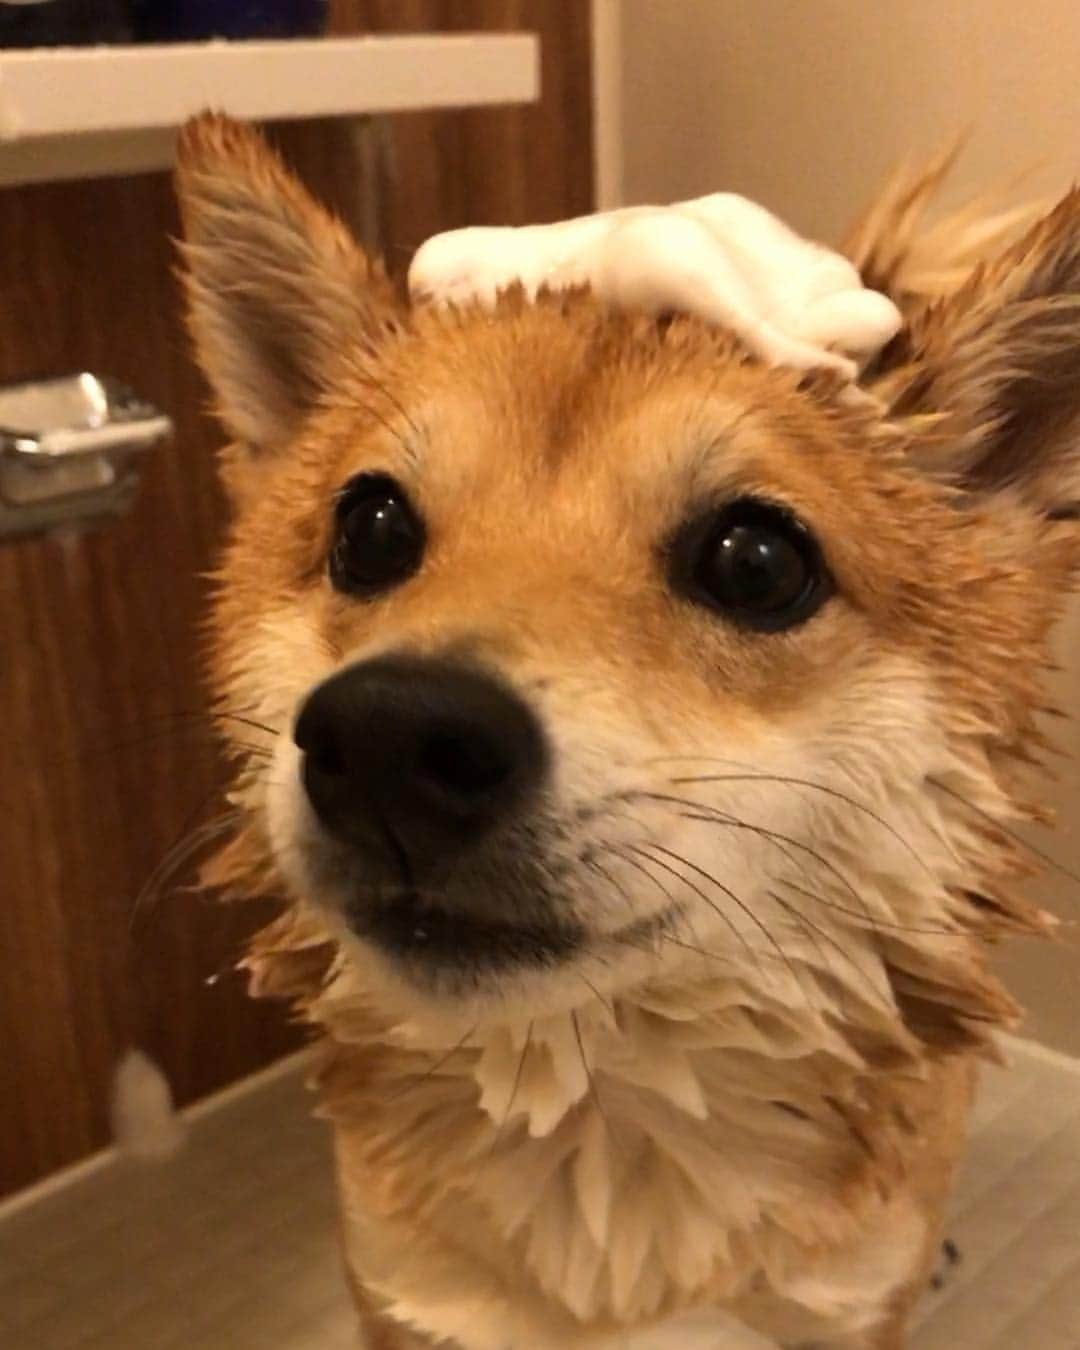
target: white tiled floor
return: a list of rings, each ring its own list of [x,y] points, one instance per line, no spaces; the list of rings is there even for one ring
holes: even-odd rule
[[[309,1118],[310,1105],[295,1071],[266,1081],[254,1091],[192,1121],[186,1147],[168,1163],[116,1162],[0,1220],[0,1347],[4,1350],[304,1350],[356,1350],[355,1328],[341,1272],[327,1130]]]
[[[964,1258],[946,1289],[929,1300],[913,1350],[1080,1350],[1080,1063],[1034,1048],[1018,1048],[1013,1070],[988,1074],[979,1103],[971,1149],[954,1197],[951,1234]]]
[[[28,1205],[0,1210],[0,1350],[345,1350],[358,1344],[339,1262],[328,1136],[311,1118],[297,1072],[264,1078],[255,1090],[193,1120],[188,1145],[168,1164],[113,1162]],[[952,1233],[964,1257],[944,1290],[930,1298],[912,1350],[1080,1350],[1080,1065],[1023,1050],[1013,1071],[989,1076],[983,1093],[969,1162],[958,1188]]]

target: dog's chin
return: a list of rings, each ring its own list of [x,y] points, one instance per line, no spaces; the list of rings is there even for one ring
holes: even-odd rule
[[[347,901],[337,912],[352,941],[375,960],[375,967],[388,981],[387,990],[405,997],[405,1006],[430,1012],[468,1003],[472,1016],[502,1015],[509,1006],[534,1016],[554,1015],[580,1005],[583,997],[600,997],[590,979],[581,974],[581,963],[600,967],[591,974],[614,996],[617,990],[629,990],[643,980],[656,978],[661,969],[662,937],[674,919],[671,911],[653,915],[611,932],[596,931],[580,922],[558,919],[512,922],[460,912],[439,902],[441,897],[399,891],[375,902],[367,895]]]
[[[480,984],[519,972],[555,969],[572,960],[585,943],[585,931],[575,924],[556,920],[519,923],[464,912],[442,903],[439,896],[426,896],[414,891],[400,890],[375,898],[367,896],[346,899],[343,914],[350,931],[411,979],[425,985],[461,981]]]

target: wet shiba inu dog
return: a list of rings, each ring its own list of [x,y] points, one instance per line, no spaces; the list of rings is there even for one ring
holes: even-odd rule
[[[755,359],[734,334],[687,316],[617,312],[584,290],[528,298],[512,286],[493,306],[412,304],[247,128],[208,115],[183,133],[179,174],[191,332],[231,441],[222,465],[235,513],[213,601],[210,666],[222,731],[236,759],[237,833],[210,868],[215,885],[288,901],[250,954],[255,992],[291,998],[323,1038],[319,1107],[335,1129],[347,1262],[368,1347],[485,1350],[756,1345],[881,1350],[903,1346],[910,1309],[933,1269],[977,1064],[1018,1011],[987,965],[991,943],[1051,926],[1014,888],[1029,869],[1014,823],[1037,816],[1021,780],[1040,750],[1044,649],[1080,556],[1080,194],[1007,233],[969,218],[923,231],[921,211],[943,168],[895,183],[848,240],[847,255],[903,312],[903,329],[863,372],[857,400],[833,372],[780,370]]]

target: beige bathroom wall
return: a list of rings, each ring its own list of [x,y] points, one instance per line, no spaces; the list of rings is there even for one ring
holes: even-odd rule
[[[850,0],[621,0],[622,164],[607,167],[628,202],[675,199],[723,188],[753,195],[806,233],[835,240],[893,165],[907,155],[925,156],[954,136],[968,132],[967,147],[947,196],[954,200],[997,183],[1014,196],[1060,192],[1080,174],[1080,0],[896,0],[889,4]],[[1006,956],[1010,978],[1032,1009],[1031,1032],[1080,1055],[1080,944],[1070,935],[1059,950],[1035,944]],[[1049,792],[1060,812],[1059,834],[1037,842],[1080,876],[1080,757],[1060,764],[1061,781]],[[1060,635],[1057,698],[1075,715],[1080,714],[1080,606],[1074,605]],[[1080,882],[1050,873],[1040,885],[1040,895],[1062,915],[1080,921]],[[1063,746],[1080,752],[1080,733],[1075,723],[1059,728]]]
[[[624,189],[628,199],[665,198],[724,187],[754,195],[805,231],[834,238],[892,165],[908,153],[926,153],[967,130],[971,137],[953,188],[957,195],[1031,169],[1030,190],[1054,190],[1073,180],[1080,165],[1080,4],[1071,0],[904,0],[892,4],[839,0],[622,0]]]

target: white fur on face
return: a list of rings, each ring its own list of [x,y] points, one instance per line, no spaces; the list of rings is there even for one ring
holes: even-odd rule
[[[576,672],[564,685],[554,670],[531,682],[529,697],[552,742],[552,779],[544,808],[555,828],[545,844],[566,882],[561,901],[592,936],[591,947],[565,969],[506,980],[529,991],[528,1015],[596,1003],[589,986],[610,997],[669,972],[694,979],[705,969],[745,981],[789,1006],[830,1004],[837,982],[891,1010],[891,994],[874,946],[878,925],[945,926],[940,891],[959,867],[950,860],[946,828],[924,788],[926,776],[948,770],[948,757],[919,673],[891,662],[857,689],[836,691],[825,706],[808,712],[798,732],[770,730],[740,739],[731,726],[691,725],[662,741],[607,697],[598,671],[595,702],[589,699],[589,672]],[[266,633],[266,647],[251,668],[281,671],[272,701],[264,697],[258,715],[281,728],[261,802],[278,867],[295,892],[339,918],[357,865],[320,827],[299,781],[301,758],[289,732],[307,693],[335,669],[299,620]],[[678,710],[658,710],[655,721],[678,728]],[[350,654],[350,662],[369,658],[364,650]]]

